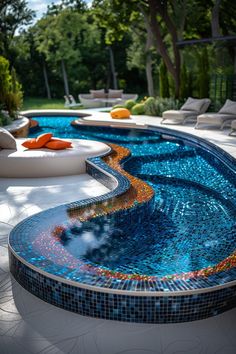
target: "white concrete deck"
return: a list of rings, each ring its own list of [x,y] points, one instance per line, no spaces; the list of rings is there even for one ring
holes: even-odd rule
[[[236,350],[236,308],[216,317],[190,323],[163,325],[133,324],[88,318],[59,309],[42,301],[25,290],[10,276],[8,262],[7,241],[8,235],[13,226],[24,218],[37,212],[60,204],[106,193],[106,188],[87,175],[54,178],[32,179],[0,179],[0,354],[60,354],[64,353],[81,354],[172,354],[180,353],[193,354],[234,354]],[[180,126],[174,125],[172,129],[181,130],[206,138],[215,143],[236,157],[236,138],[227,136],[228,131],[221,132],[217,130],[194,130],[192,126]],[[154,124],[159,127],[161,118],[138,116],[130,120],[140,127],[146,124]],[[94,113],[94,119],[101,124],[110,123],[109,115],[105,113]],[[95,110],[84,110],[86,114]],[[162,125],[170,128],[170,125]]]

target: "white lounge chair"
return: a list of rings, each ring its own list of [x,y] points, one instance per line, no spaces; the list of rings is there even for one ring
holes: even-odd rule
[[[229,134],[230,135],[234,135],[234,134],[236,131],[236,119],[232,121],[231,124],[231,130]]]
[[[170,110],[163,112],[161,124],[166,120],[170,120],[175,122],[184,124],[187,120],[189,121],[196,120],[198,115],[204,113],[208,108],[211,102],[210,99],[205,98],[201,99],[197,99],[189,97],[185,103],[180,109],[181,110]]]
[[[65,105],[63,106],[71,108],[76,107],[82,106],[82,104],[80,103],[76,103],[76,102],[73,96],[71,95],[65,95],[64,97],[65,101]]]
[[[222,130],[226,125],[230,125],[233,120],[236,120],[236,102],[231,100],[227,99],[224,105],[219,111],[220,112],[212,113],[208,113],[202,114],[197,117],[197,123],[195,127],[198,130],[200,125],[207,125],[219,127]]]

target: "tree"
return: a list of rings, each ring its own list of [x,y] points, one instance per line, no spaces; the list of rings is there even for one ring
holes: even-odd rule
[[[172,76],[174,80],[175,84],[175,96],[179,98],[180,88],[180,81],[181,59],[179,49],[177,46],[178,39],[178,35],[177,28],[174,22],[171,18],[168,5],[168,1],[154,0],[148,0],[149,10],[150,25],[155,39],[155,43],[156,47],[162,58],[169,72]],[[170,54],[164,40],[161,29],[160,17],[164,22],[167,29],[170,34],[173,52],[173,58]]]
[[[103,40],[102,32],[94,21],[90,10],[80,13],[73,9],[65,9],[53,14],[48,14],[36,23],[34,27],[30,30],[33,34],[36,48],[42,59],[45,58],[47,66],[47,75],[57,82],[56,86],[50,81],[51,90],[53,95],[62,96],[61,87],[58,83],[58,79],[63,78],[64,86],[64,93],[78,94],[78,91],[85,92],[92,88],[103,87],[106,79],[106,75],[108,59],[108,55],[105,44]]]
[[[37,23],[36,38],[38,45],[37,47],[39,52],[44,54],[48,62],[52,61],[60,63],[64,85],[65,94],[68,95],[70,94],[69,87],[66,65],[69,61],[73,62],[80,57],[80,52],[77,43],[79,39],[78,36],[78,28],[83,27],[84,23],[83,17],[78,13],[74,12],[70,10],[63,10],[56,16],[48,15],[42,19]],[[78,26],[73,25],[76,23]]]
[[[31,23],[35,15],[34,11],[30,10],[27,6],[26,0],[1,0],[0,3],[0,54],[5,55],[3,56],[9,57],[9,49],[12,41],[15,34],[18,29]]]
[[[9,64],[8,60],[3,57],[0,56],[0,108],[7,111],[10,117],[15,118],[17,110],[19,109],[22,103],[22,95],[21,86],[18,82],[16,78],[16,74],[14,69],[10,72],[9,68]]]
[[[128,2],[124,0],[95,0],[93,3],[94,7],[98,9],[97,14],[102,22],[102,25],[107,27],[107,39],[109,40],[122,38],[123,35],[129,26],[135,25],[137,22],[137,18],[142,18],[146,23],[146,30],[151,29],[155,47],[157,51],[161,56],[169,72],[173,77],[175,84],[175,94],[178,98],[180,87],[180,79],[181,59],[179,49],[177,46],[178,38],[178,29],[173,19],[173,10],[171,6],[171,0],[164,1],[158,0],[145,0],[141,1],[137,0],[132,0]],[[168,32],[170,34],[168,43],[165,37]],[[141,13],[143,16],[139,17]]]
[[[152,56],[153,38],[150,25],[145,11],[140,1],[132,0],[128,2],[121,0],[95,0],[93,3],[94,13],[98,24],[107,31],[106,32],[105,39],[107,44],[110,45],[115,42],[121,42],[126,35],[128,34],[135,39],[138,43],[133,43],[128,50],[129,62],[128,67],[137,67],[137,63],[139,62],[139,68],[143,69],[143,62],[144,60],[148,91],[149,95],[153,96],[154,94],[153,74],[152,65]],[[137,58],[138,56],[136,50],[132,53],[132,48],[138,48],[142,51],[137,62],[130,60],[131,56],[133,55]],[[141,36],[140,41],[137,37]],[[146,46],[143,46],[144,42]]]

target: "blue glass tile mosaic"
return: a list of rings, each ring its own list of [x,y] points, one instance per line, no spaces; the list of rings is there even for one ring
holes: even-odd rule
[[[159,132],[143,130],[96,127],[68,127],[69,118],[63,118],[60,123],[68,125],[62,136],[58,129],[57,136],[75,138],[92,139],[119,144],[130,149],[132,155],[123,162],[123,168],[132,175],[148,183],[155,192],[155,197],[147,203],[139,204],[128,210],[120,210],[112,214],[97,217],[82,223],[69,217],[69,211],[87,205],[91,208],[95,204],[121,194],[130,188],[129,180],[105,164],[100,157],[88,159],[87,172],[111,190],[104,196],[61,206],[42,212],[23,221],[14,228],[10,236],[10,245],[14,251],[11,256],[12,271],[17,280],[27,289],[47,301],[65,309],[91,316],[119,320],[139,322],[161,323],[189,321],[214,315],[235,306],[235,287],[229,284],[236,280],[236,269],[233,267],[207,275],[188,276],[189,274],[216,266],[235,251],[236,237],[236,194],[235,161],[219,149],[205,142],[184,134],[173,132],[174,139],[168,139]],[[55,286],[59,286],[63,294],[66,288],[73,298],[79,290],[87,300],[82,302],[77,299],[71,305],[68,295],[65,302],[53,293]],[[112,294],[103,293],[103,287],[113,291],[120,290],[140,292],[154,292],[153,297]],[[96,269],[105,270],[120,274],[126,274],[125,278],[96,273]],[[52,237],[53,230],[59,226],[64,228],[60,241]],[[39,118],[42,131],[46,131],[46,127],[53,118]],[[50,294],[46,294],[39,284],[42,279],[49,282]],[[80,288],[80,284],[95,286],[102,291],[90,291]],[[186,295],[186,291],[198,290],[203,290],[201,294]],[[215,290],[214,286],[228,284],[227,288]],[[50,274],[57,276],[62,281],[50,280]],[[170,296],[176,290],[184,293],[179,296]],[[22,264],[16,257],[24,258],[28,266]],[[38,273],[30,270],[30,264],[38,268]],[[161,128],[161,133],[172,134],[168,129]],[[63,280],[72,281],[74,285],[63,284]],[[166,294],[162,297],[154,295],[156,291]],[[116,307],[110,299],[115,296],[117,300]],[[204,289],[212,287],[212,291],[204,294]],[[143,280],[134,279],[136,275],[144,276]],[[43,270],[48,276],[40,274]]]

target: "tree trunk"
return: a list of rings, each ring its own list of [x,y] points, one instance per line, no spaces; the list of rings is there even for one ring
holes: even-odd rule
[[[234,62],[233,60],[234,64],[234,74],[236,74],[236,47],[234,47]]]
[[[141,11],[144,17],[145,24],[147,35],[145,51],[146,55],[146,61],[145,66],[148,90],[148,95],[150,96],[155,96],[153,79],[152,64],[152,55],[150,51],[150,49],[153,43],[153,37],[151,29],[149,23],[147,15],[145,11],[141,5],[140,7]]]
[[[213,8],[212,7],[211,21],[212,37],[216,37],[221,36],[220,30],[219,19],[219,13],[221,2],[221,0],[215,0]]]
[[[151,53],[147,53],[146,60],[146,65],[145,69],[146,71],[146,75],[148,87],[148,94],[149,96],[153,96],[155,95],[154,88],[153,80],[152,69],[152,58]]]
[[[48,79],[47,71],[45,62],[43,60],[43,70],[45,85],[47,94],[47,98],[50,99],[51,99],[51,93],[49,84]]]
[[[109,46],[108,49],[109,49],[110,61],[111,70],[113,81],[113,88],[116,89],[118,88],[117,81],[117,74],[115,70],[114,56],[113,53],[111,46]]]
[[[63,58],[61,61],[61,65],[63,77],[64,84],[65,94],[68,95],[69,95],[69,88],[67,75],[65,65]]]
[[[183,34],[185,26],[186,19],[187,13],[187,0],[172,0],[170,3],[171,7],[172,5],[172,10],[175,15],[175,22],[177,29],[176,28],[177,32],[178,40],[182,40],[183,38]]]
[[[211,22],[212,38],[221,36],[220,26],[219,21],[219,14],[221,2],[221,0],[214,0],[214,5],[212,9],[211,16]],[[224,52],[221,50],[223,49],[216,46],[215,51],[215,56],[216,60],[215,65],[218,66],[222,66],[224,61]]]
[[[155,40],[155,45],[163,60],[169,72],[172,76],[174,80],[175,84],[175,97],[178,98],[180,90],[180,74],[181,60],[179,50],[176,45],[177,39],[177,31],[169,16],[167,12],[167,7],[166,9],[167,4],[164,2],[153,0],[148,0],[150,11],[150,24]],[[169,32],[171,34],[174,57],[173,62],[170,57],[166,46],[163,40],[159,23],[157,19],[157,14],[161,15],[161,16],[165,23]]]

